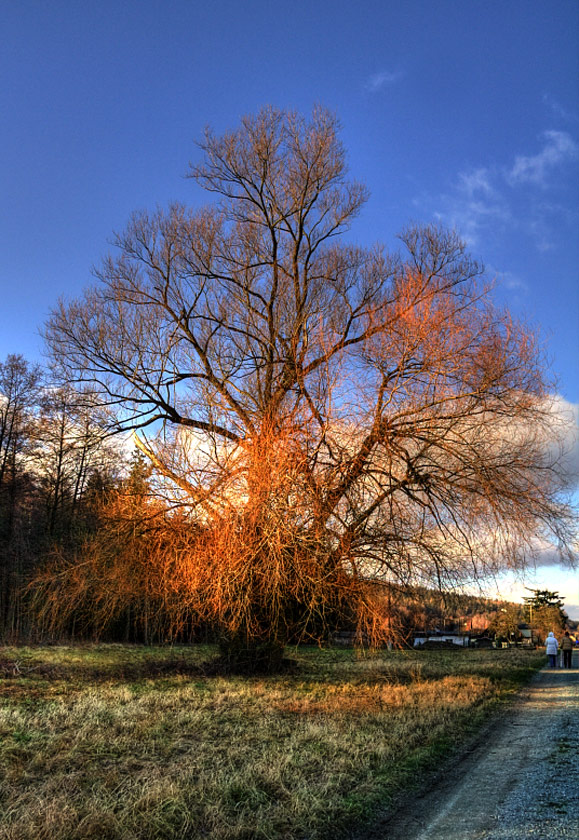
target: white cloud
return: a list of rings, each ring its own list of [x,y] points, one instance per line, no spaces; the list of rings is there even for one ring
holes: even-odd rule
[[[471,198],[478,194],[480,194],[492,197],[496,196],[496,189],[491,185],[492,176],[491,169],[482,167],[468,172],[459,174],[459,190]]]
[[[527,294],[530,290],[529,284],[516,273],[509,271],[505,271],[497,267],[491,263],[485,263],[487,273],[496,283],[499,286],[511,293],[517,295],[519,300],[523,300],[523,295]]]
[[[557,101],[547,94],[543,94],[543,103],[549,108],[552,114],[559,119],[569,123],[575,123],[579,122],[579,117],[576,112],[568,110]]]
[[[552,397],[551,409],[558,427],[557,449],[554,453],[558,459],[562,475],[568,489],[572,491],[579,491],[579,404],[570,403],[559,395]]]
[[[579,562],[579,546],[570,546],[574,553],[570,556],[561,553],[556,541],[537,534],[526,547],[524,565],[517,570],[505,571],[479,584],[486,595],[519,602],[528,593],[527,588],[546,589],[559,592],[565,603],[565,608],[571,618],[578,618],[579,577],[572,561]],[[579,489],[579,405],[570,403],[560,395],[553,395],[548,406],[553,418],[551,426],[551,442],[547,431],[545,442],[552,461],[557,458],[563,488],[572,494]]]
[[[522,603],[524,597],[529,596],[532,589],[547,590],[558,592],[564,603],[564,609],[570,618],[575,620],[579,619],[579,582],[576,571],[555,563],[543,564],[539,562],[531,565],[522,572],[515,573],[511,572],[504,573],[493,580],[489,580],[478,589],[488,597],[504,599],[518,603]],[[473,587],[472,593],[477,592]]]
[[[562,563],[561,556],[558,552],[556,546],[550,543],[545,542],[537,542],[533,547],[534,552],[533,563],[535,571],[551,568],[568,568]]]
[[[566,161],[576,158],[579,153],[579,146],[567,132],[550,130],[543,133],[544,143],[542,150],[537,154],[530,156],[517,155],[513,165],[507,173],[507,180],[512,186],[524,183],[530,183],[545,186],[549,171]]]
[[[507,271],[505,272],[500,272],[499,276],[505,288],[511,291],[529,292],[529,285],[520,277],[512,272]]]
[[[477,245],[482,235],[500,235],[507,230],[518,230],[530,238],[538,251],[545,251],[555,246],[557,228],[563,225],[569,227],[576,223],[576,212],[563,204],[545,200],[545,192],[550,186],[552,172],[579,157],[579,144],[566,132],[551,130],[543,133],[543,148],[535,155],[515,155],[510,166],[478,166],[459,172],[451,190],[438,198],[435,216],[446,225],[456,228],[470,247]],[[528,185],[541,188],[541,194],[529,197],[520,188]]]
[[[365,89],[370,93],[377,93],[385,87],[393,84],[401,78],[403,74],[400,72],[393,72],[384,70],[369,77],[365,84]]]
[[[497,187],[495,173],[489,168],[482,167],[459,173],[453,192],[442,197],[443,210],[436,215],[446,224],[457,229],[470,247],[477,243],[482,229],[489,226],[504,225],[510,221],[511,213],[507,203]]]

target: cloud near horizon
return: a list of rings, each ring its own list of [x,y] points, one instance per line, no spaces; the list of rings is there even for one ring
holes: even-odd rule
[[[561,472],[567,489],[572,492],[579,492],[579,404],[573,404],[560,395],[555,395],[552,399],[552,409],[556,422],[559,426],[558,453]]]

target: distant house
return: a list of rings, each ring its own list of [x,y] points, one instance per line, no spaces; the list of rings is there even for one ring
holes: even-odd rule
[[[535,633],[534,634],[530,625],[526,623],[520,623],[518,626],[518,635],[519,639],[518,644],[524,647],[531,647],[536,646],[538,639]]]
[[[462,647],[468,647],[470,643],[470,635],[449,631],[436,631],[433,633],[425,633],[417,632],[414,637],[413,647],[419,648],[426,644],[433,644],[446,645],[450,644]]]

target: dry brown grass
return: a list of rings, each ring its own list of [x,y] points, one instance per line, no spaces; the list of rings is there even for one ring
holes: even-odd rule
[[[222,840],[335,837],[370,820],[375,807],[394,802],[402,789],[438,762],[479,723],[497,700],[514,691],[543,659],[534,652],[386,653],[363,659],[349,652],[303,650],[295,654],[300,666],[298,674],[256,679],[194,676],[206,649],[172,651],[109,646],[81,648],[6,649],[0,653],[3,671],[0,725],[0,834],[2,840],[177,840],[210,837]]]

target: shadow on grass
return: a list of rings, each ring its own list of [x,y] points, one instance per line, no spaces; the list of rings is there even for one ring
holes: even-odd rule
[[[32,681],[65,681],[78,684],[99,683],[115,681],[122,682],[132,682],[184,676],[194,678],[237,676],[269,676],[268,669],[257,667],[251,668],[237,667],[224,657],[214,656],[200,662],[192,662],[184,656],[166,656],[141,658],[131,662],[109,663],[105,665],[95,665],[86,662],[52,663],[32,661],[25,661],[9,656],[0,656],[0,679],[6,683],[23,680]],[[284,658],[272,676],[290,675],[299,673],[299,665],[294,659]]]

